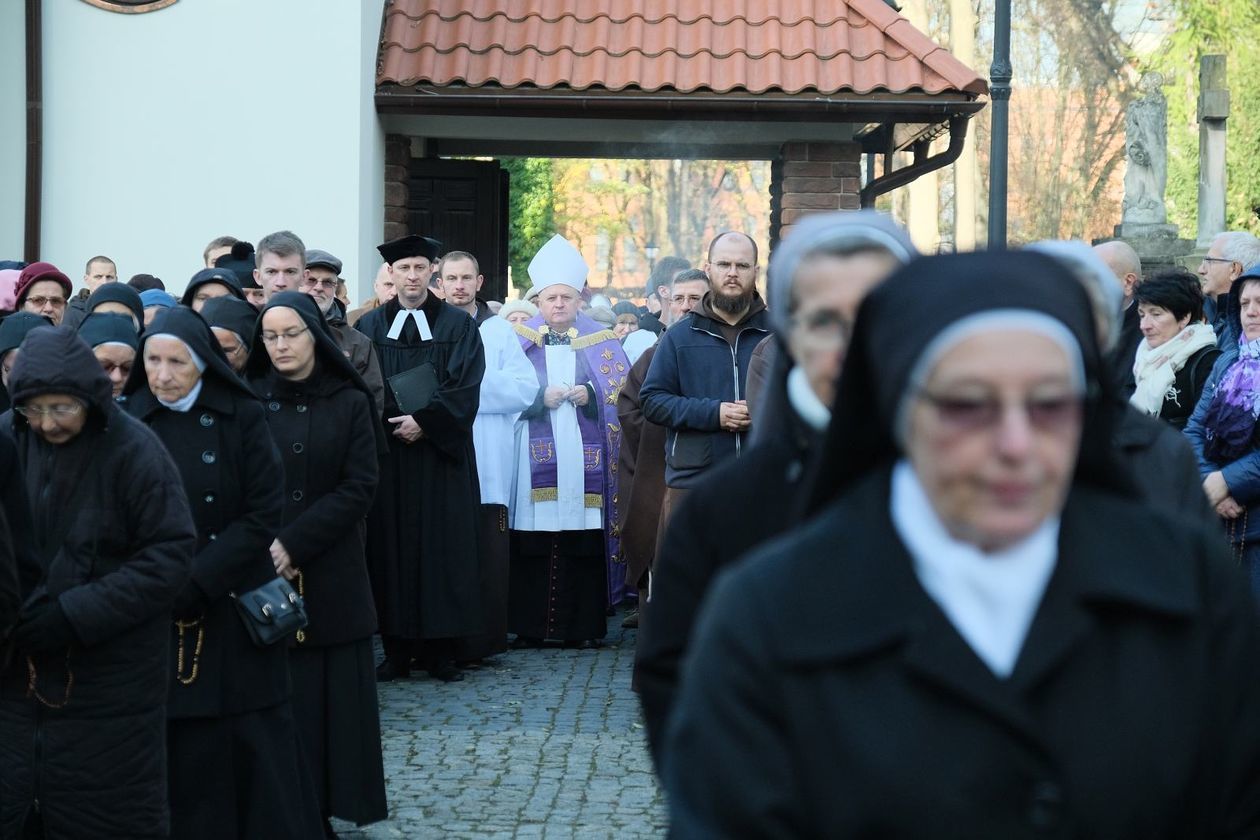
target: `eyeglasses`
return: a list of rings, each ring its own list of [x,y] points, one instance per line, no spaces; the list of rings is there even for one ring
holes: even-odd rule
[[[720,261],[713,264],[714,268],[719,272],[724,274],[729,272],[734,267],[740,274],[750,272],[755,266],[753,264],[745,262],[733,263],[725,261]]]
[[[129,375],[133,365],[132,363],[122,364],[116,364],[108,362],[102,362],[101,366],[106,375],[110,375],[115,371],[120,371],[124,377]]]
[[[959,431],[974,431],[994,428],[998,424],[1008,403],[996,397],[977,397],[934,394],[924,390],[918,394],[933,407],[942,423]],[[1056,431],[1079,415],[1082,404],[1081,396],[1074,394],[1049,394],[1041,396],[1030,396],[1024,399],[1021,404],[1031,425],[1039,431]]]
[[[31,296],[26,298],[27,303],[36,307],[41,308],[49,304],[55,308],[64,307],[68,301],[63,297],[35,296]]]
[[[50,416],[56,419],[67,419],[78,415],[83,410],[83,406],[79,404],[60,404],[45,408],[22,405],[13,407],[16,411],[26,418],[36,418],[43,419]]]
[[[327,288],[331,289],[336,287],[339,281],[336,279],[321,278],[323,279],[311,278],[305,282],[312,287]]]
[[[221,346],[225,356],[232,357],[243,351],[244,346],[240,344],[231,347]]]
[[[304,333],[308,332],[310,328],[304,328],[299,330],[292,330],[280,333],[270,332],[264,331],[261,336],[264,343],[268,345],[272,345],[282,338],[288,343],[295,340]]]
[[[1201,259],[1203,263],[1210,263],[1215,262],[1231,264],[1236,261],[1230,259],[1222,258],[1216,258],[1205,256]]]

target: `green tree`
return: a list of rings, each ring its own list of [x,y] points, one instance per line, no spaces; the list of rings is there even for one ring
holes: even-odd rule
[[[1260,217],[1256,214],[1260,203],[1260,161],[1256,138],[1260,136],[1260,78],[1253,70],[1260,62],[1260,5],[1254,0],[1170,0],[1175,23],[1159,58],[1159,68],[1174,81],[1175,89],[1169,96],[1169,174],[1167,199],[1170,221],[1180,225],[1183,236],[1197,236],[1197,187],[1199,171],[1197,109],[1199,58],[1209,54],[1226,54],[1231,104],[1228,122],[1226,228],[1260,233]]]
[[[509,234],[508,257],[513,285],[522,290],[529,288],[528,264],[536,253],[555,232],[555,175],[552,160],[544,158],[501,158],[500,163],[509,174]]]

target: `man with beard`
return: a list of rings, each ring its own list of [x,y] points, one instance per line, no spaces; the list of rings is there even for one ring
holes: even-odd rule
[[[751,424],[744,392],[750,358],[758,343],[769,333],[769,323],[764,302],[756,290],[758,250],[755,242],[743,232],[730,231],[718,234],[709,245],[706,269],[710,287],[697,308],[663,334],[640,393],[644,419],[666,427],[666,490],[661,518],[664,527],[671,510],[709,469],[740,455]]]
[[[310,296],[320,309],[337,344],[372,392],[378,416],[384,409],[384,386],[379,363],[370,341],[366,336],[347,324],[344,306],[335,296],[342,265],[342,261],[326,251],[311,249],[306,251],[306,269],[298,290]]]
[[[681,668],[699,608],[717,574],[757,545],[792,527],[808,465],[816,461],[819,437],[826,428],[851,325],[863,299],[891,273],[917,256],[907,232],[886,214],[869,211],[813,214],[798,225],[773,253],[767,290],[777,358],[766,395],[773,396],[758,415],[760,438],[739,460],[730,460],[704,477],[677,509],[675,521],[665,528],[655,556],[650,601],[636,651],[636,676],[653,758],[659,763],[665,725],[676,694]]]
[[[376,675],[380,682],[408,676],[416,652],[431,675],[448,682],[463,678],[453,661],[457,641],[481,632],[477,532],[480,501],[472,434],[486,358],[476,324],[468,316],[429,293],[428,283],[441,243],[412,234],[377,247],[396,282],[397,298],[365,315],[357,328],[373,341],[388,388],[383,419],[391,450],[382,462],[376,498],[368,518],[367,558],[386,656]]]

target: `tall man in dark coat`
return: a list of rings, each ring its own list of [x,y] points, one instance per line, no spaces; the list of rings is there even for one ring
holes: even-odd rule
[[[368,525],[367,556],[387,659],[377,671],[380,681],[407,676],[418,642],[425,642],[421,657],[431,674],[447,681],[461,678],[451,661],[455,640],[479,633],[481,626],[477,532],[480,502],[472,430],[479,405],[479,390],[485,367],[484,351],[475,321],[428,292],[428,284],[441,244],[426,237],[409,235],[378,246],[396,283],[397,297],[362,317],[356,327],[373,341],[387,386],[383,423],[390,439],[390,452],[382,464],[378,489]],[[408,414],[401,409],[389,379],[425,365],[432,367],[437,386],[430,400]]]

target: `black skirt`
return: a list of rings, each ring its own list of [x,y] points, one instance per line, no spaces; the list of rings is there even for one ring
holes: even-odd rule
[[[211,718],[184,718],[168,720],[168,765],[171,808],[171,837],[183,840],[220,840],[227,837],[305,840],[323,837],[323,823],[298,736],[291,707],[287,702],[265,709]]]
[[[607,569],[603,531],[593,530],[546,532],[512,531],[512,548],[509,587],[509,630],[523,637],[574,642],[604,638],[606,633]]]
[[[388,818],[384,777],[374,656],[370,638],[333,646],[308,648],[299,646],[290,649],[290,667],[294,689],[294,711],[304,753],[322,813],[362,825]]]

